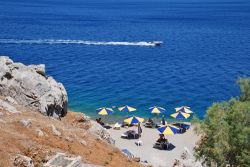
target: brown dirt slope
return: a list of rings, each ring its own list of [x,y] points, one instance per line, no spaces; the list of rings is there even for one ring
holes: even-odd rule
[[[87,131],[89,124],[84,123],[84,119],[81,118],[83,114],[70,112],[61,121],[44,116],[37,112],[31,111],[28,109],[19,107],[18,109],[20,113],[11,114],[5,111],[0,109],[0,113],[4,114],[0,116],[0,167],[12,167],[14,158],[19,153],[28,156],[32,158],[36,166],[41,166],[57,152],[62,152],[74,155],[78,155],[82,156],[84,161],[88,163],[113,167],[133,167],[140,166],[139,164],[128,159],[116,148],[97,138]],[[61,136],[57,136],[52,133],[51,125],[54,125],[62,134]],[[29,127],[24,127],[20,122],[22,119],[31,121],[32,125]],[[37,131],[39,129],[45,133],[45,135],[39,137]],[[85,144],[79,143],[83,140],[87,143]]]

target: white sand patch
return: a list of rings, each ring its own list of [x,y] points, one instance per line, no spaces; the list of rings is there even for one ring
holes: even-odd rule
[[[139,139],[131,139],[129,140],[120,138],[121,134],[129,130],[125,128],[121,128],[121,130],[117,130],[111,129],[108,131],[111,133],[111,137],[116,140],[116,144],[115,144],[118,148],[122,149],[126,148],[127,149],[136,156],[140,157],[142,162],[143,161],[147,161],[154,166],[159,167],[168,167],[172,166],[175,160],[176,159],[180,159],[181,154],[186,150],[192,154],[194,145],[195,147],[195,143],[198,139],[198,137],[194,132],[192,126],[186,133],[182,134],[170,135],[166,136],[170,143],[171,143],[176,147],[171,150],[160,150],[153,148],[153,146],[154,142],[158,139],[159,135],[157,129],[153,129],[147,128],[142,127],[143,129],[142,137],[139,140],[141,140],[143,144],[142,146],[138,146],[134,143]],[[128,129],[133,129],[137,131],[137,127],[132,127]]]

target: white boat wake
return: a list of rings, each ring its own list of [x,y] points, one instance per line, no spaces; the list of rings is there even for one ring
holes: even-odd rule
[[[143,41],[139,42],[117,42],[113,41],[109,42],[101,41],[93,41],[75,40],[64,40],[46,39],[30,40],[8,39],[0,39],[0,43],[3,44],[71,44],[88,45],[117,45],[134,46],[157,46],[163,42],[158,41],[148,42]]]

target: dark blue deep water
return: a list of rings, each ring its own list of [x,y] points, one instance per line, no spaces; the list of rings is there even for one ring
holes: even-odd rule
[[[189,105],[201,118],[205,114],[207,107],[214,102],[228,99],[233,96],[239,95],[239,90],[236,83],[237,77],[250,76],[250,0],[244,0],[118,0],[0,0],[0,39],[9,39],[18,40],[23,39],[36,40],[51,39],[58,40],[62,39],[92,41],[125,41],[130,42],[159,40],[165,43],[160,47],[104,45],[56,44],[38,44],[32,43],[26,44],[22,43],[16,44],[0,43],[0,54],[10,56],[13,60],[27,64],[46,64],[47,73],[64,84],[68,92],[70,109],[77,111],[86,112],[91,115],[95,114],[95,109],[104,106],[118,106],[127,104],[138,108],[138,114],[146,116],[146,109],[151,106],[158,105],[166,108],[169,114],[173,112],[174,107],[182,105]]]

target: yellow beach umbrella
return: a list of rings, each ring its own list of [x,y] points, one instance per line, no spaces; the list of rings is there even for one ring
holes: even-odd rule
[[[100,108],[95,111],[100,115],[109,115],[113,113],[114,111],[112,110],[114,109],[108,108],[102,107],[104,108]]]
[[[194,112],[190,110],[190,107],[186,106],[181,106],[183,107],[179,107],[175,108],[176,112],[182,112],[190,114]]]
[[[119,107],[118,110],[122,112],[131,112],[136,111],[136,109],[127,105],[123,107]]]
[[[190,114],[182,112],[176,112],[178,113],[171,114],[171,117],[178,119],[186,119],[190,117]]]
[[[141,123],[145,120],[144,119],[136,116],[132,116],[127,118],[124,120],[125,123],[130,124],[136,124]]]
[[[160,107],[153,106],[155,107],[150,107],[149,110],[152,114],[159,114],[166,111],[164,108]]]
[[[161,126],[161,127],[157,129],[161,134],[170,135],[172,135],[177,133],[181,130],[179,128],[173,125],[167,124],[168,125]]]

